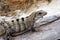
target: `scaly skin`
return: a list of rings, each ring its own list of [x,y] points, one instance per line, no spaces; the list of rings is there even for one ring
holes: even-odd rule
[[[0,35],[4,34],[4,40],[13,40],[13,38],[11,38],[25,33],[29,31],[35,32],[36,31],[34,27],[34,24],[36,20],[38,20],[39,18],[41,18],[44,16],[48,13],[42,10],[36,12],[34,12],[25,17],[22,17],[20,18],[18,17],[18,18],[11,18],[11,19],[9,18],[9,19],[4,18],[1,21],[0,25],[1,25],[0,28],[1,31],[0,31]],[[10,20],[9,20],[10,19]],[[2,26],[2,27],[1,26]],[[5,34],[4,34],[5,33]]]
[[[11,27],[11,30],[13,31],[13,33],[17,33],[17,34],[20,33],[21,34],[21,31],[23,33],[25,32],[25,30],[31,30],[31,28],[33,28],[35,21],[38,20],[39,18],[41,18],[47,14],[45,11],[41,10],[40,11],[34,12],[30,14],[27,17],[23,17],[19,19],[19,18],[12,18],[9,20],[9,19],[6,19],[2,21],[1,23],[3,22],[5,24],[1,25],[3,28],[0,29],[1,30],[3,29],[3,32],[0,32],[1,34],[0,35],[2,35],[4,31],[4,30],[6,30],[7,28]],[[6,28],[6,29],[5,29]]]

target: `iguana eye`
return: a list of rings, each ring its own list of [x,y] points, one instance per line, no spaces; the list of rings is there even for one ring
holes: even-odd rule
[[[40,11],[39,15],[42,14]]]

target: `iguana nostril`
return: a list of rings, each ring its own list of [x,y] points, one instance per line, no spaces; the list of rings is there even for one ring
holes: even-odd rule
[[[24,18],[21,18],[22,21],[24,21]]]

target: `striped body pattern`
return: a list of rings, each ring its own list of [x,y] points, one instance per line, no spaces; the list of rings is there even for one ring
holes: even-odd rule
[[[42,10],[39,11],[35,12],[34,12],[30,14],[25,17],[22,16],[20,19],[20,17],[14,18],[10,17],[2,18],[0,20],[0,35],[1,35],[7,32],[10,32],[14,35],[18,35],[18,33],[21,34],[28,30],[33,30],[34,29],[35,30],[33,26],[34,26],[35,21],[40,18],[41,18],[47,14],[48,13]],[[10,30],[9,31],[9,29],[10,29]]]
[[[36,22],[39,18],[43,18],[43,16],[44,16],[48,13],[42,10],[41,10],[39,11],[32,12],[32,13],[28,15],[24,15],[24,13],[22,16],[18,17],[0,17],[0,37],[2,34],[3,36],[3,39],[6,40],[14,40],[13,37],[20,35],[28,31],[36,32],[34,31],[36,31],[34,27],[35,20]],[[3,34],[4,34],[5,35],[3,35]]]

